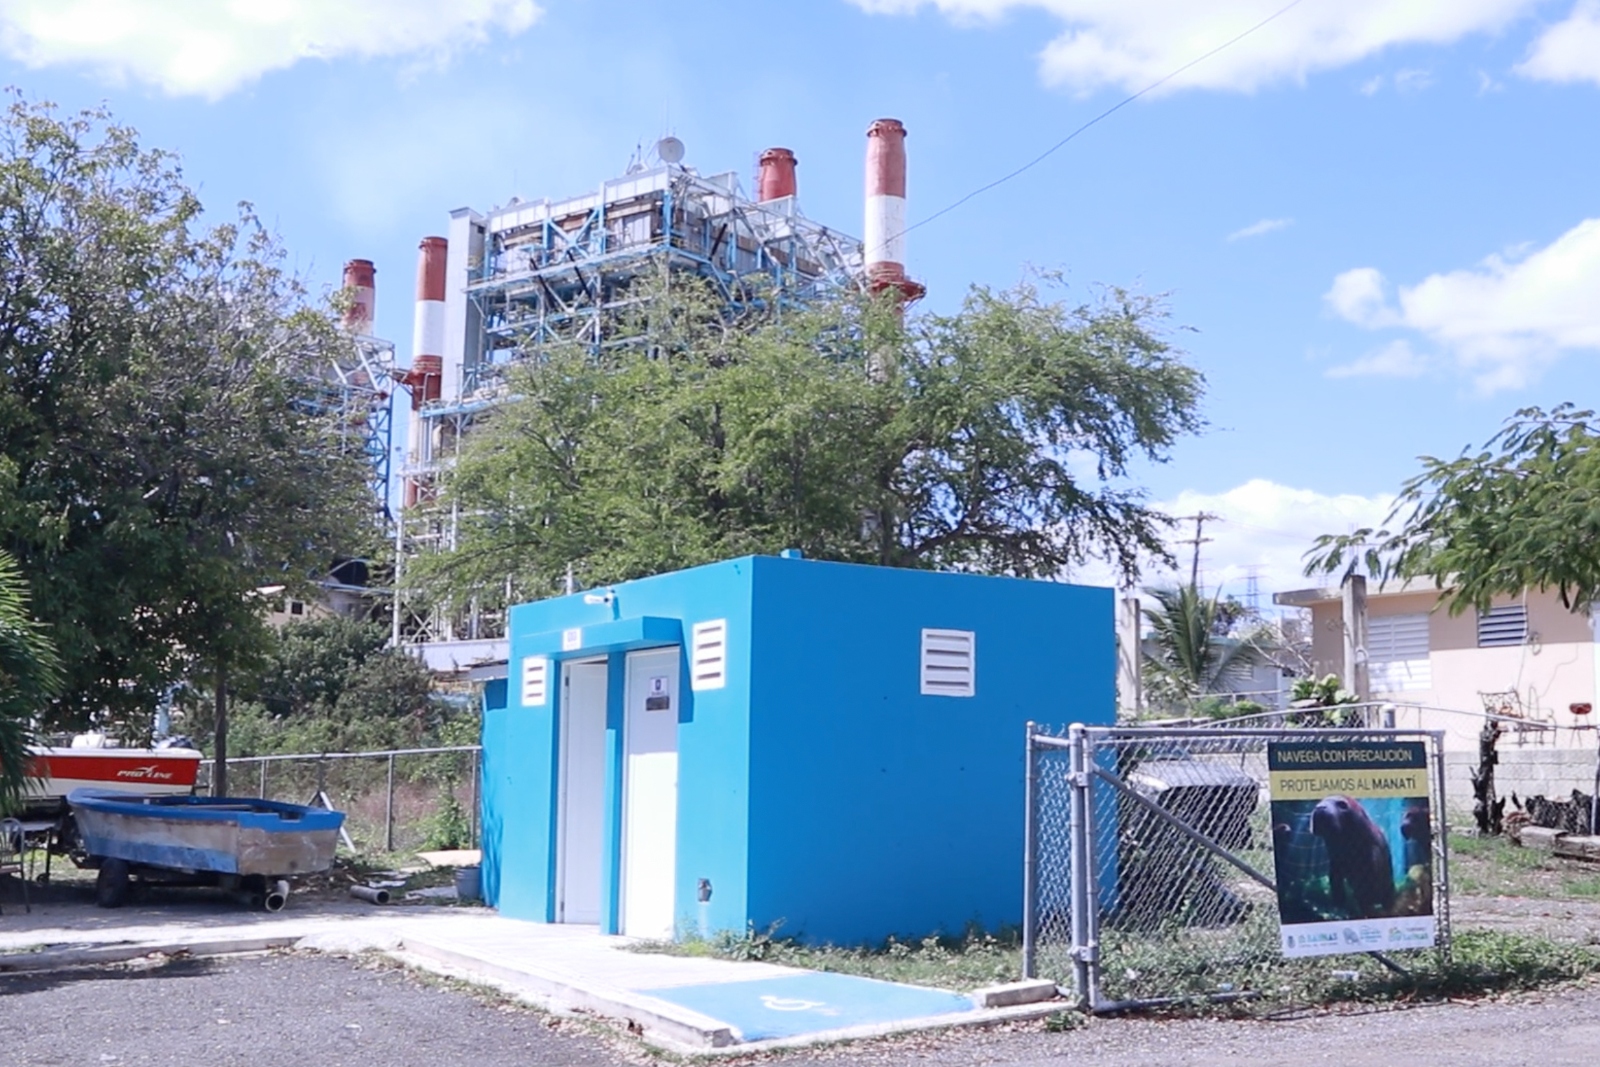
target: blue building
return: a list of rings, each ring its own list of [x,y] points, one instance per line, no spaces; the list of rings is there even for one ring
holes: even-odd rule
[[[785,934],[843,944],[1021,920],[1024,723],[1113,720],[1115,655],[1111,590],[1054,583],[821,562],[786,556],[742,558],[515,607],[510,611],[508,678],[487,688],[483,736],[483,881],[486,900],[505,915],[538,921],[598,924],[605,931],[659,938],[781,924]]]

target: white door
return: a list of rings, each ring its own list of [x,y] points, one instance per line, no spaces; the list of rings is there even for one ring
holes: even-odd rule
[[[601,867],[604,830],[604,803],[607,673],[605,660],[569,663],[563,667],[563,688],[560,701],[561,741],[559,836],[556,922],[598,925],[601,911]]]
[[[628,936],[667,940],[675,934],[675,845],[677,800],[679,668],[680,649],[673,647],[628,653],[626,662],[624,806],[621,929]]]

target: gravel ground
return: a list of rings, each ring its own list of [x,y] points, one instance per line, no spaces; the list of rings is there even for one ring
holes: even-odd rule
[[[22,1067],[286,1067],[512,1067],[606,1067],[627,1062],[624,1051],[608,1052],[608,1042],[588,1035],[580,1025],[494,1004],[420,980],[397,968],[366,966],[354,960],[306,955],[275,955],[175,961],[157,965],[0,977],[0,1063]]]
[[[22,1067],[217,1067],[314,1064],[324,1067],[616,1067],[659,1061],[630,1041],[590,1026],[499,1003],[388,965],[314,955],[293,954],[160,962],[124,968],[0,978],[0,1063]],[[1184,1067],[1233,1063],[1264,1067],[1333,1063],[1348,1067],[1389,1067],[1396,1063],[1448,1063],[1453,1067],[1494,1067],[1533,1062],[1545,1067],[1600,1063],[1600,1013],[1600,985],[1480,1002],[1251,1021],[1098,1019],[1070,1032],[1051,1033],[1042,1025],[937,1034],[717,1063],[779,1067],[1028,1067],[1069,1064],[1096,1067]]]

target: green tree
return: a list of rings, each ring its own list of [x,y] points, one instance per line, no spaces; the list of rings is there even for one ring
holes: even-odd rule
[[[27,747],[34,723],[55,693],[60,681],[57,655],[43,627],[30,614],[26,584],[14,560],[0,550],[0,813],[13,809],[20,796],[27,763]]]
[[[339,428],[321,411],[315,378],[340,340],[328,316],[310,307],[276,243],[244,206],[236,221],[209,226],[171,156],[141,147],[134,132],[97,111],[61,118],[52,108],[17,99],[0,120],[0,416],[0,546],[11,551],[32,584],[36,614],[51,630],[61,653],[64,684],[54,716],[61,725],[80,724],[104,708],[117,720],[142,723],[164,686],[186,674],[209,680],[248,660],[264,641],[258,585],[302,582],[338,552],[359,548],[372,507],[364,492],[362,457],[339,444]]]
[[[1486,608],[1497,595],[1516,595],[1527,589],[1555,588],[1569,607],[1586,608],[1600,595],[1600,438],[1592,412],[1565,403],[1548,412],[1535,408],[1520,409],[1480,450],[1467,449],[1452,461],[1423,456],[1421,473],[1405,482],[1383,526],[1320,536],[1307,556],[1306,574],[1363,572],[1379,580],[1430,579],[1447,593],[1449,610],[1455,614],[1470,606]]]
[[[582,584],[592,586],[747,553],[796,547],[817,559],[1053,577],[1098,556],[1131,576],[1144,556],[1163,558],[1165,521],[1127,481],[1134,459],[1163,460],[1178,436],[1197,429],[1202,379],[1159,336],[1160,304],[1114,289],[1087,307],[1049,301],[1031,284],[1003,292],[974,287],[958,314],[901,320],[881,304],[845,300],[802,312],[752,309],[731,320],[704,289],[678,281],[642,304],[642,320],[628,325],[647,342],[594,352],[580,345],[549,346],[510,370],[510,401],[496,408],[470,438],[447,484],[444,504],[462,516],[458,550],[421,561],[414,574],[442,595],[493,597],[510,575],[517,596],[557,592],[570,564]]]
[[[230,712],[230,749],[240,756],[293,752],[354,751],[439,743],[448,708],[433,694],[431,674],[421,662],[399,650],[386,648],[388,634],[382,625],[334,616],[286,625],[271,633],[256,666],[236,676],[236,701]],[[212,727],[209,701],[189,709],[185,727],[202,731]]]
[[[1148,589],[1156,605],[1142,609],[1150,630],[1143,650],[1147,689],[1153,702],[1180,705],[1188,704],[1205,695],[1226,691],[1225,680],[1229,669],[1255,665],[1266,660],[1254,642],[1229,635],[1223,623],[1226,602],[1217,595],[1208,598],[1193,585]]]

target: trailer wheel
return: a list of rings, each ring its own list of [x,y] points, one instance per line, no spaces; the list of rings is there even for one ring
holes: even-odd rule
[[[130,888],[130,868],[126,861],[112,858],[103,861],[97,875],[95,897],[97,906],[110,909],[117,908],[126,902]]]

